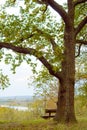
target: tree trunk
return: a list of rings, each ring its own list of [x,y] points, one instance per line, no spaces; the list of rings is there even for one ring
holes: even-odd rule
[[[65,50],[64,53],[64,60],[62,64],[62,76],[60,80],[60,84],[58,96],[57,110],[56,115],[54,119],[59,122],[65,122],[67,123],[72,122],[76,122],[76,119],[74,109],[74,92],[75,76],[75,43],[74,30],[71,28],[66,28],[65,26],[64,41]]]
[[[76,122],[76,119],[74,109],[74,87],[72,83],[68,83],[67,80],[66,81],[65,79],[61,81],[58,94],[57,110],[54,120],[56,120],[58,122],[65,123]]]

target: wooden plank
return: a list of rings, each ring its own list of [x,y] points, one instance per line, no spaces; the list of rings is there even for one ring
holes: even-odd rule
[[[55,117],[56,116],[51,113],[56,113],[56,109],[45,109],[45,113],[49,114],[47,115],[40,116],[45,119],[46,119]]]
[[[56,109],[45,109],[45,113],[56,113]]]

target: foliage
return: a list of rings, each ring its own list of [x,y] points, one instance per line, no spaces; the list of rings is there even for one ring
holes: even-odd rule
[[[83,82],[81,86],[79,86],[78,91],[79,94],[78,95],[80,99],[81,103],[81,106],[86,107],[87,107],[87,80],[83,80]]]
[[[62,20],[59,24],[56,18],[52,14],[49,9],[50,8],[47,9],[45,4],[38,4],[37,1],[24,1],[23,5],[20,6],[20,2],[16,1],[12,1],[8,0],[1,10],[0,15],[1,22],[0,23],[0,28],[1,32],[0,33],[0,37],[1,41],[10,42],[17,46],[28,47],[26,48],[30,47],[42,52],[38,54],[41,55],[43,55],[47,60],[48,58],[49,63],[52,64],[53,68],[55,72],[59,70],[60,72],[61,70],[61,62],[63,59],[63,48],[64,50],[63,42],[64,24]],[[9,63],[13,65],[12,69],[15,74],[15,71],[16,67],[20,66],[20,65],[24,59],[25,61],[33,67],[33,72],[35,72],[35,67],[34,62],[32,63],[30,56],[22,55],[17,53],[17,54],[15,57],[10,54],[6,54],[5,61],[5,63]],[[78,25],[83,17],[86,16],[86,4],[81,4],[76,7],[75,14],[75,27]],[[13,12],[13,14],[8,14],[6,10],[7,9],[9,9],[9,6],[14,7],[13,5],[9,5],[13,3],[18,6],[12,9],[15,10],[15,8],[19,8],[19,14],[18,12],[16,16]],[[80,37],[80,39],[86,39],[86,24],[83,29],[79,34],[77,38]],[[50,43],[53,38],[54,40],[57,45],[57,47],[52,50],[52,44]],[[77,8],[82,8],[83,11],[82,12]],[[65,7],[63,8],[66,8],[66,5],[64,5]],[[2,53],[4,51],[3,49]],[[80,14],[80,18],[79,16]]]
[[[55,97],[56,99],[58,95],[58,87],[59,85],[57,79],[50,75],[49,74],[48,70],[43,67],[45,66],[41,67],[40,71],[38,72],[39,73],[33,76],[33,80],[32,84],[34,87],[35,92],[35,96],[39,96],[47,100],[48,99],[53,99],[53,101]]]
[[[4,89],[10,85],[8,76],[3,74],[1,69],[0,71],[0,89]]]
[[[36,99],[32,102],[28,104],[29,109],[32,114],[32,117],[35,118],[39,118],[44,112],[44,103],[43,99],[41,99],[37,98],[39,99],[34,98]]]
[[[81,85],[79,89],[79,93],[82,97],[83,96],[87,98],[87,82],[86,80],[82,86]]]
[[[78,5],[75,10],[75,22],[74,23],[76,28],[77,26],[86,15],[87,4],[85,3],[81,3],[83,4]],[[87,26],[87,24],[85,24],[85,25],[82,30],[81,30],[77,36],[77,40],[78,38],[82,40],[87,40],[87,34],[86,36],[87,32],[87,28],[86,30]]]
[[[27,0],[24,4],[25,8],[24,9],[21,5],[20,9],[20,13],[17,16],[13,14],[11,14],[13,15],[7,14],[5,8],[1,15],[0,14],[1,20],[0,26],[1,34],[0,32],[1,37],[1,41],[9,42],[13,42],[14,45],[18,46],[27,47],[31,46],[31,48],[33,48],[39,51],[43,54],[46,59],[49,57],[49,62],[54,65],[55,65],[54,68],[55,72],[58,68],[60,70],[61,65],[60,64],[62,59],[63,45],[64,44],[60,44],[64,41],[60,38],[63,37],[63,32],[60,31],[63,30],[62,27],[55,19],[50,13],[49,9],[46,10],[46,9],[45,5],[39,5],[34,2],[28,1]],[[51,38],[51,37],[57,42],[57,41],[61,41],[60,42],[54,52],[52,50],[52,45],[50,44]],[[14,60],[19,59],[19,63],[24,60],[26,60],[28,64],[30,58],[27,59],[27,56],[23,56],[22,60],[20,57],[21,57],[19,53],[16,57],[16,59],[13,57],[12,57]],[[6,60],[9,59],[9,54],[6,58]],[[14,64],[12,61],[12,65],[15,65],[16,63]],[[57,32],[62,32],[58,34]],[[11,60],[10,63],[11,65]],[[40,53],[39,55],[41,55]],[[57,57],[56,55],[57,53]],[[56,61],[57,59],[57,63]],[[17,64],[19,65],[21,64]]]

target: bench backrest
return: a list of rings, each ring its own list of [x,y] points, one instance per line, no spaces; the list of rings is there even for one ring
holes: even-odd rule
[[[56,113],[56,109],[45,109],[45,113]]]

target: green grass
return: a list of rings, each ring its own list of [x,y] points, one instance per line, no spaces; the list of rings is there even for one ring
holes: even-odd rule
[[[87,117],[78,117],[77,120],[78,118],[78,123],[76,124],[71,124],[67,125],[61,124],[56,124],[53,120],[49,119],[51,120],[47,120],[41,119],[33,120],[18,122],[5,122],[7,121],[3,122],[0,121],[0,130],[87,130]]]
[[[78,99],[75,106],[76,107],[76,111],[77,119],[78,123],[76,124],[67,124],[69,125],[62,124],[58,124],[51,119],[47,120],[45,120],[41,118],[36,118],[35,114],[30,112],[23,112],[10,109],[6,108],[0,108],[0,130],[87,130],[87,107],[83,107],[81,108],[79,101]]]

